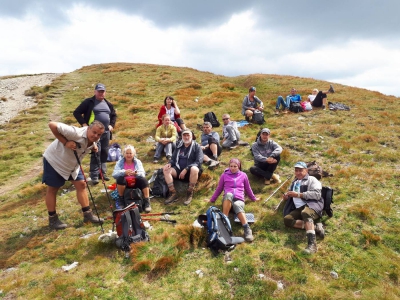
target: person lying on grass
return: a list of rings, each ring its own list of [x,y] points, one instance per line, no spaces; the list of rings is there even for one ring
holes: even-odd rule
[[[253,201],[257,201],[261,200],[255,196],[252,190],[246,173],[241,171],[241,163],[239,159],[234,158],[229,161],[229,168],[225,169],[220,178],[218,186],[211,198],[204,200],[214,204],[223,190],[224,192],[222,207],[223,213],[227,216],[232,208],[242,224],[244,231],[244,239],[248,242],[252,242],[254,239],[251,229],[247,221],[244,209],[245,203],[245,192]]]

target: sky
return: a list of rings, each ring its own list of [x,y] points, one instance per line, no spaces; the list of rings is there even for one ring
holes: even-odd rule
[[[0,0],[0,25],[1,31],[0,76],[10,75],[71,72],[86,65],[117,62],[144,63],[188,67],[221,75],[232,76],[260,73],[298,76],[317,79],[377,91],[389,95],[400,97],[400,23],[399,18],[400,0],[339,0],[335,1],[319,0],[246,0],[204,0],[200,1],[176,0],[61,0]]]

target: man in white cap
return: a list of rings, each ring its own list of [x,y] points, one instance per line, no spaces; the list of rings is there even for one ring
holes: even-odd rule
[[[112,132],[115,126],[117,116],[113,106],[109,101],[105,99],[106,89],[104,84],[98,83],[95,87],[94,96],[86,99],[76,108],[73,114],[77,121],[84,127],[90,125],[95,120],[99,121],[105,126],[105,130],[98,144],[99,154],[92,152],[90,164],[90,176],[93,184],[98,184],[99,172],[99,160],[97,156],[98,154],[100,156],[101,170],[105,180],[110,180],[106,173],[107,169],[106,163],[107,161],[109,146],[109,142],[112,137]]]
[[[308,244],[304,251],[306,254],[312,254],[317,251],[316,234],[322,239],[325,237],[325,232],[321,222],[317,223],[315,227],[313,223],[319,221],[322,216],[324,205],[324,200],[321,195],[322,186],[319,180],[314,177],[309,175],[306,163],[304,162],[297,162],[294,167],[295,169],[295,178],[290,187],[288,192],[283,195],[283,199],[287,200],[284,209],[284,226],[306,230],[306,235],[308,240]]]
[[[164,177],[169,189],[170,195],[165,202],[166,205],[170,204],[178,200],[178,196],[173,183],[174,178],[185,181],[189,181],[189,186],[187,192],[187,197],[183,205],[188,205],[191,203],[195,186],[202,172],[201,166],[203,162],[203,152],[200,145],[195,141],[193,139],[193,134],[191,130],[185,129],[182,133],[182,139],[174,151],[171,159],[163,168]]]
[[[277,183],[281,182],[279,175],[275,174],[274,173],[280,160],[280,155],[282,151],[282,147],[278,144],[270,139],[270,130],[267,128],[263,128],[261,131],[257,141],[253,143],[252,147],[252,151],[254,158],[255,165],[250,168],[250,172],[255,176],[264,178],[265,185],[270,185],[272,180]]]

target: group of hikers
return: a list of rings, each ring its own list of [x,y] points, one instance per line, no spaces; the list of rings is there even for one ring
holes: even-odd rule
[[[99,184],[99,178],[109,181],[106,164],[110,139],[116,123],[117,116],[113,105],[105,98],[106,90],[104,84],[98,83],[95,87],[94,96],[86,99],[76,108],[73,114],[81,128],[51,121],[48,126],[56,138],[45,151],[43,157],[43,182],[48,186],[45,200],[49,217],[49,226],[53,229],[63,229],[68,226],[59,219],[56,209],[56,198],[58,190],[69,180],[75,186],[78,201],[82,207],[83,221],[101,225],[105,221],[93,214],[89,204],[89,200],[86,190],[86,182],[80,162],[86,154],[90,153],[90,177],[92,184]],[[213,170],[220,164],[219,157],[224,149],[234,149],[240,144],[249,145],[241,141],[237,122],[232,120],[229,114],[223,114],[222,136],[213,130],[211,122],[205,121],[202,125],[201,143],[197,143],[193,131],[187,128],[181,116],[177,102],[172,96],[167,95],[158,115],[158,122],[155,137],[156,145],[153,163],[158,164],[164,152],[167,162],[162,169],[169,193],[164,205],[169,205],[179,200],[174,181],[179,180],[189,182],[183,205],[189,205],[192,201],[196,184],[203,171],[202,164],[208,166],[209,170]],[[283,197],[286,202],[284,209],[284,224],[289,227],[305,229],[308,241],[305,251],[310,254],[317,251],[316,236],[324,238],[324,229],[321,222],[324,200],[321,195],[322,185],[315,177],[308,175],[307,165],[303,162],[299,162],[294,165],[295,179]],[[252,201],[259,201],[252,191],[247,174],[241,170],[241,161],[233,157],[220,177],[218,185],[212,197],[204,200],[213,204],[223,191],[222,207],[223,213],[227,216],[232,209],[243,226],[244,238],[248,243],[254,240],[253,234],[246,218],[245,209],[245,193]],[[143,205],[145,212],[151,212],[149,183],[146,177],[142,162],[137,158],[134,146],[126,145],[123,149],[121,158],[116,162],[112,176],[116,181],[118,196],[115,203],[116,209],[123,208],[125,188],[139,188],[144,196]],[[271,139],[271,131],[267,128],[262,128],[257,139],[250,147],[254,158],[254,164],[250,169],[250,173],[264,180],[265,185],[281,182],[279,175],[275,173],[283,147]],[[263,103],[255,94],[256,88],[252,86],[242,102],[242,113],[250,123],[254,113],[264,109]],[[293,94],[285,99],[278,97],[277,104],[282,104],[285,110],[290,106],[291,101],[300,101],[295,89],[291,89]],[[328,91],[315,93],[315,98],[309,97],[311,103],[318,101],[326,105],[326,94],[335,92],[331,85]]]

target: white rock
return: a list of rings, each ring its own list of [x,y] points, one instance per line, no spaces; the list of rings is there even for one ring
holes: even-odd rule
[[[78,263],[79,262],[74,262],[70,265],[62,266],[63,271],[67,272],[68,271],[76,267],[77,267]]]
[[[338,279],[338,273],[334,272],[336,271],[331,271],[330,274],[332,278],[337,279]]]

